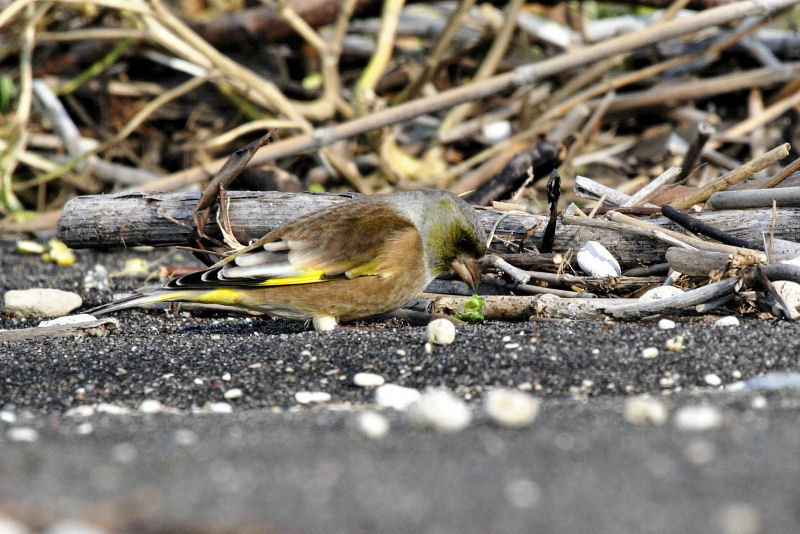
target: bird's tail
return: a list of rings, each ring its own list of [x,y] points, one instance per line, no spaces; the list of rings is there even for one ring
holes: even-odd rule
[[[162,290],[158,289],[148,293],[132,295],[109,303],[104,304],[88,310],[82,313],[94,315],[100,315],[115,312],[123,309],[150,304],[173,301],[189,301],[199,293],[204,293],[199,291],[175,290]]]

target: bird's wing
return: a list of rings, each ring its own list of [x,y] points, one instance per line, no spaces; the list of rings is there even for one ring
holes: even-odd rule
[[[167,287],[189,289],[226,285],[254,287],[262,287],[314,283],[334,279],[373,275],[387,276],[397,263],[387,259],[385,252],[395,240],[411,231],[417,232],[411,222],[382,202],[366,202],[360,199],[306,215],[278,228],[245,250],[204,271],[183,276],[171,281]]]

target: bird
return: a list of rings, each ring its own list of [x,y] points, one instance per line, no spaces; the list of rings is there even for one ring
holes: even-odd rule
[[[142,293],[97,307],[87,312],[97,315],[157,302],[187,302],[245,309],[312,323],[316,330],[332,330],[339,323],[390,312],[413,300],[436,276],[452,270],[476,292],[480,279],[480,261],[487,251],[487,238],[476,212],[462,198],[445,191],[422,189],[413,191],[363,196],[303,215],[276,228],[259,239],[204,270],[180,276],[153,290],[142,289]]]

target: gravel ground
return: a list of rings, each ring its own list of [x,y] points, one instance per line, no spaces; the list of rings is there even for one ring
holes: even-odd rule
[[[52,338],[0,344],[0,533],[4,534],[2,518],[15,518],[32,531],[56,531],[75,518],[108,532],[579,532],[612,533],[717,532],[727,534],[799,532],[800,528],[800,466],[795,459],[800,442],[800,393],[792,388],[740,391],[729,385],[766,373],[799,372],[800,328],[796,324],[745,317],[737,327],[714,328],[708,319],[677,318],[674,330],[660,330],[654,320],[631,323],[544,321],[459,327],[454,344],[425,351],[425,328],[381,323],[320,334],[290,321],[239,315],[131,310],[116,314],[121,326],[104,337]],[[363,411],[375,408],[373,388],[353,385],[354,374],[367,371],[409,388],[445,387],[467,403],[474,418],[464,431],[449,433],[417,428],[406,413],[380,409],[392,428],[382,439],[368,438],[357,424]],[[163,253],[77,251],[77,265],[64,269],[21,254],[8,241],[0,243],[0,290],[51,287],[79,292],[88,306],[110,300],[112,290],[85,290],[82,273],[98,263],[117,271],[131,257],[159,258]],[[483,410],[486,392],[497,387],[518,388],[541,400],[538,418],[522,429],[501,428]],[[632,424],[624,414],[643,393],[653,396],[647,414],[661,423]],[[328,392],[330,400],[321,404],[299,404],[296,392]],[[0,330],[35,326],[37,321],[0,316]],[[142,282],[123,277],[113,279],[113,291],[129,290]],[[681,351],[665,350],[668,339],[683,335]],[[641,357],[647,346],[660,349],[655,358]]]

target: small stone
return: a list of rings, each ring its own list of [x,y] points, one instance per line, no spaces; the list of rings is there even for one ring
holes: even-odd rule
[[[427,326],[427,341],[434,344],[445,345],[453,343],[456,333],[455,325],[447,319],[440,318],[432,320]]]
[[[663,388],[670,388],[674,386],[674,379],[670,377],[661,377],[659,381],[659,386]]]
[[[222,380],[227,382],[230,381],[231,381],[232,377],[230,373],[229,372],[225,372],[221,377]]]
[[[97,320],[95,316],[87,314],[77,314],[75,315],[67,315],[47,320],[42,321],[37,325],[39,327],[62,326],[93,322]]]
[[[294,396],[296,401],[300,404],[323,403],[331,401],[331,396],[328,392],[314,391],[300,391],[296,392]]]
[[[621,273],[621,269],[617,261],[605,247],[598,242],[594,241],[587,241],[579,251],[576,256],[577,261],[581,269],[588,275],[598,277],[618,277]]]
[[[659,354],[659,350],[655,347],[648,347],[644,349],[643,348],[641,355],[642,359],[652,359],[656,358]]]
[[[675,322],[669,319],[661,319],[658,323],[658,328],[662,330],[667,330],[675,328],[676,324]]]
[[[75,430],[77,435],[88,435],[92,433],[94,429],[92,424],[89,422],[85,422],[78,425]]]
[[[380,439],[386,436],[390,429],[390,424],[387,418],[378,412],[371,410],[365,410],[358,414],[357,419],[357,427],[360,432],[367,437],[374,439]]]
[[[356,386],[363,387],[377,387],[382,385],[385,383],[385,379],[380,375],[372,373],[364,372],[360,372],[355,374],[353,378],[353,382]]]
[[[165,407],[160,401],[153,399],[144,399],[139,406],[139,411],[143,413],[152,414],[158,413],[164,411]]]
[[[519,348],[521,344],[517,343],[508,343],[504,345],[504,349],[507,350],[514,350]]]
[[[315,330],[325,332],[329,331],[333,331],[337,326],[337,322],[336,318],[329,316],[325,316],[317,317],[315,316],[312,321]]]
[[[62,520],[59,520],[51,524],[42,534],[108,534],[108,531],[99,527],[80,520],[70,519],[66,519]]]
[[[400,411],[404,411],[421,398],[421,394],[418,390],[401,386],[394,384],[385,384],[375,389],[375,402],[379,407],[391,408]]]
[[[31,532],[24,524],[4,515],[0,515],[0,534],[30,534]]]
[[[4,312],[11,315],[23,317],[59,317],[68,314],[82,305],[82,298],[75,293],[49,288],[36,288],[23,290],[9,290],[4,295]]]
[[[716,320],[713,324],[714,327],[723,327],[738,326],[740,323],[737,317],[733,316],[727,316]]]
[[[750,405],[752,409],[761,410],[766,409],[768,405],[767,400],[763,395],[757,395],[751,399]]]
[[[641,395],[626,400],[623,410],[623,416],[626,421],[632,424],[639,425],[648,424],[661,425],[666,422],[668,415],[668,409],[666,405],[657,399],[653,398],[648,395]]]
[[[93,416],[96,412],[95,407],[90,405],[81,405],[69,409],[63,414],[67,417],[76,417],[83,418]]]
[[[512,124],[507,120],[501,120],[488,123],[483,126],[481,132],[484,139],[490,144],[496,144],[510,137],[512,130]]]
[[[665,343],[665,349],[672,351],[678,351],[682,350],[685,337],[684,335],[679,335],[669,339]]]
[[[721,378],[715,373],[709,373],[704,376],[704,382],[708,385],[714,387],[721,386],[722,382]]]
[[[431,428],[443,433],[457,432],[463,430],[470,424],[472,417],[471,411],[465,402],[448,391],[444,390],[432,390],[423,394],[418,401],[409,408],[409,416],[412,423],[421,428]]]
[[[0,421],[11,424],[16,423],[17,419],[17,415],[14,412],[3,409],[5,410],[0,411]]]
[[[736,502],[722,506],[715,514],[717,522],[720,528],[719,532],[722,534],[755,534],[765,531],[760,510],[750,503],[742,502]]]
[[[214,414],[229,414],[233,412],[233,408],[230,403],[224,402],[206,402],[202,408],[201,413]]]
[[[96,413],[103,413],[113,415],[126,415],[132,412],[128,407],[107,403],[99,403],[96,408]]]
[[[709,405],[693,405],[691,406],[684,406],[677,411],[673,419],[673,423],[679,430],[700,432],[713,429],[719,427],[722,423],[722,414],[716,407]]]
[[[488,392],[485,399],[484,408],[488,416],[498,425],[511,428],[519,428],[529,425],[538,415],[540,403],[539,399],[521,391],[507,388],[499,388]]]
[[[240,398],[244,395],[243,394],[242,390],[238,388],[234,388],[227,390],[223,395],[225,399],[231,400]]]
[[[6,431],[6,436],[9,441],[20,442],[34,442],[38,440],[39,436],[38,432],[35,429],[27,427],[11,427]]]
[[[647,291],[639,297],[639,300],[643,302],[648,302],[660,300],[676,296],[684,293],[684,291],[677,287],[668,285],[663,285],[651,289]]]
[[[191,446],[197,443],[199,436],[193,431],[189,429],[179,429],[174,432],[173,437],[176,444],[183,446]]]

